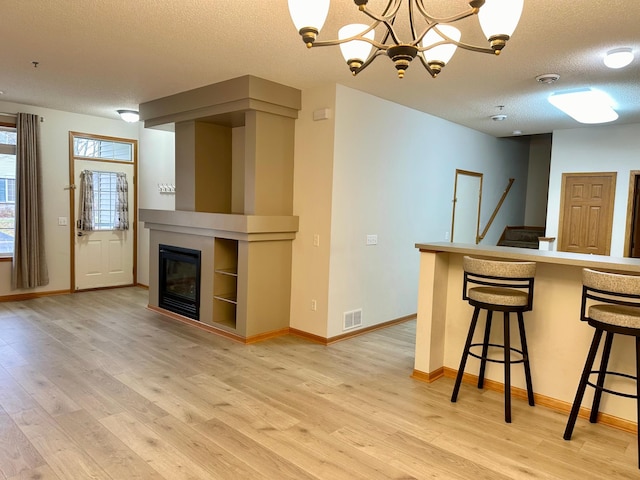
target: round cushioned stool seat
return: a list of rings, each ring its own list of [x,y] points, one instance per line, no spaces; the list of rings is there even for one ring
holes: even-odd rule
[[[527,306],[529,298],[527,292],[501,287],[475,287],[468,290],[468,298],[475,301],[487,304],[505,306]]]
[[[480,360],[480,367],[478,377],[478,388],[483,388],[487,362],[502,363],[504,367],[505,422],[511,423],[511,365],[515,363],[523,363],[529,405],[535,405],[523,317],[523,312],[532,310],[534,277],[536,269],[536,262],[520,262],[493,260],[463,256],[463,300],[467,300],[474,309],[454,386],[451,401],[456,403],[468,357],[472,356]],[[499,344],[490,342],[493,312],[503,312],[503,343]],[[512,313],[516,313],[521,345],[520,349],[511,346],[510,332],[510,317]],[[474,334],[481,310],[486,310],[486,321],[482,343],[474,343]],[[503,350],[502,359],[490,358],[489,349],[495,347]],[[473,347],[482,347],[482,352],[478,354],[470,352]],[[516,360],[511,360],[512,353],[516,353]]]
[[[640,308],[620,305],[596,304],[588,308],[588,316],[592,319],[596,321],[612,325],[631,328],[640,328]]]
[[[474,274],[497,277],[520,278],[533,277],[536,269],[536,264],[533,262],[519,262],[505,261],[489,260],[466,256],[463,259],[463,267],[464,271]]]

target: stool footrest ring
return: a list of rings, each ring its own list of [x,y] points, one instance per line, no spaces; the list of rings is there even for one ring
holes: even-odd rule
[[[475,358],[482,360],[488,361],[488,362],[504,364],[506,362],[503,360],[496,359],[494,358],[484,357],[481,355],[476,354],[469,350],[469,355]],[[511,346],[510,351],[520,354],[522,358],[510,361],[511,364],[523,363],[525,360],[525,356],[522,350],[512,347]],[[489,343],[488,346],[491,347],[500,348],[504,350],[505,346],[500,344]],[[470,349],[476,347],[482,347],[485,345],[482,343],[474,343],[470,345]]]
[[[600,387],[588,380],[587,384],[597,390],[598,390],[621,397],[637,399],[639,397],[634,394],[630,394],[614,390],[609,389],[604,387]],[[632,375],[619,372],[605,371],[605,375],[610,375],[627,378],[633,380],[637,381],[637,377]],[[598,374],[600,373],[599,369],[590,371],[590,375]]]

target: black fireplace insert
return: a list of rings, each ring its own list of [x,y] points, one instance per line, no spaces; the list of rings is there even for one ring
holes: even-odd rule
[[[199,321],[201,255],[201,251],[179,247],[160,244],[159,249],[159,307]]]

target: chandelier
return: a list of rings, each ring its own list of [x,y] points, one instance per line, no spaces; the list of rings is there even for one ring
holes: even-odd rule
[[[288,0],[290,15],[307,48],[339,45],[343,55],[353,75],[357,75],[380,56],[386,55],[394,62],[399,78],[403,78],[406,70],[413,60],[417,57],[431,76],[435,78],[452,57],[457,47],[475,52],[499,55],[516,28],[523,8],[524,0],[470,0],[468,9],[458,14],[445,18],[438,18],[427,13],[424,0],[408,0],[408,15],[411,37],[410,41],[401,41],[394,24],[404,0],[389,0],[382,13],[371,12],[367,7],[368,0],[354,0],[360,11],[374,21],[369,24],[349,24],[339,30],[337,40],[316,40],[328,15],[330,0]],[[451,24],[476,14],[489,46],[479,46],[461,42],[461,31]],[[376,40],[376,27],[384,26],[381,41]]]

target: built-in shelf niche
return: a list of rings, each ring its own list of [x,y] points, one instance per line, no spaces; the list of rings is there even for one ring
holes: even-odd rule
[[[215,238],[214,243],[214,251],[213,312],[212,323],[236,329],[237,307],[238,271],[238,241],[233,239]]]

